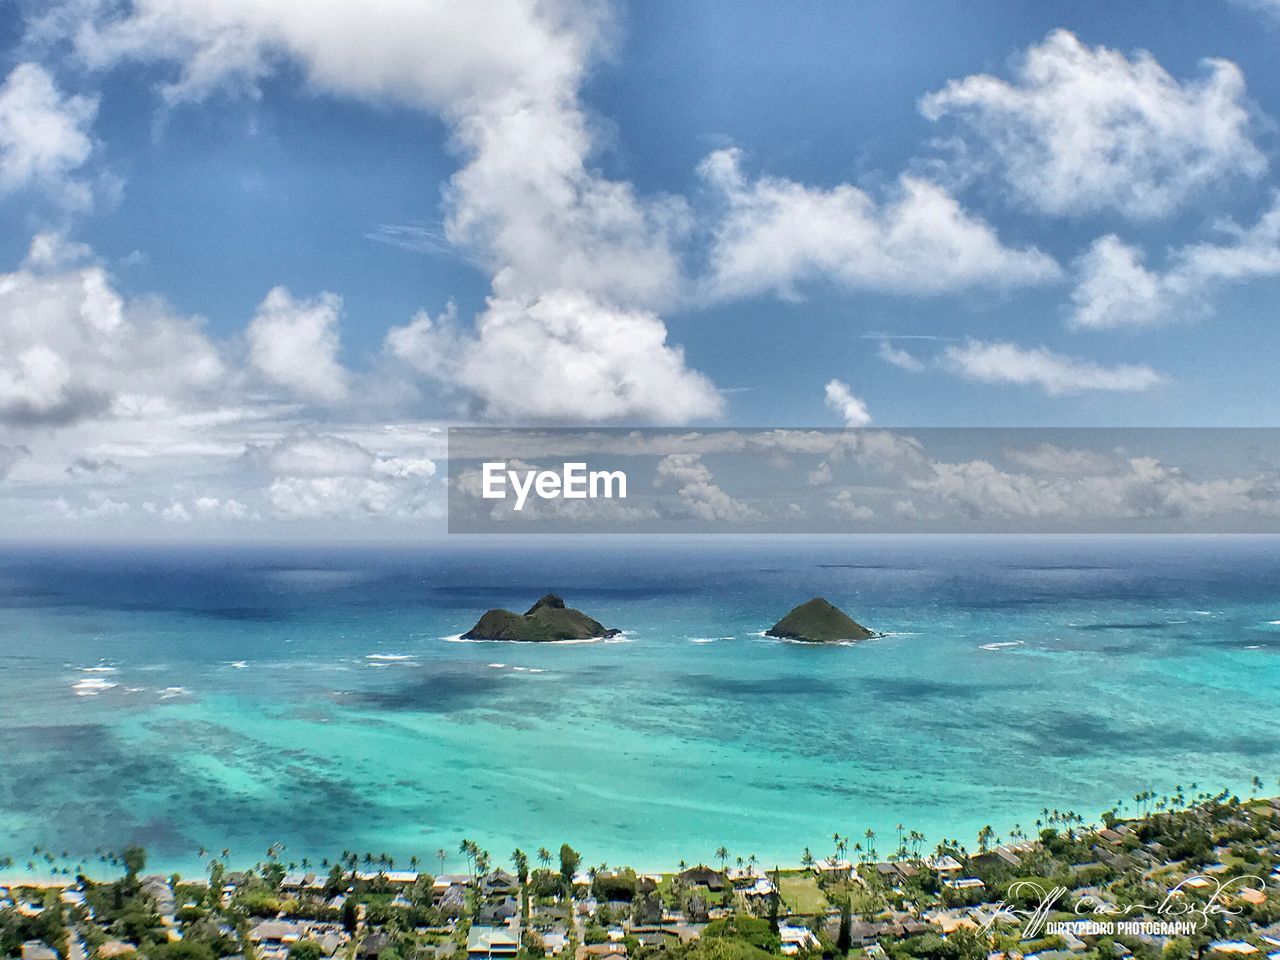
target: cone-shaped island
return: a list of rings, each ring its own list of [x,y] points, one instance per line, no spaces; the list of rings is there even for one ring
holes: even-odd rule
[[[523,615],[503,609],[491,609],[484,614],[473,628],[461,637],[467,640],[492,640],[526,642],[548,642],[591,639],[618,636],[621,630],[605,628],[602,624],[578,610],[567,607],[563,599],[554,594],[547,594]]]
[[[823,598],[815,597],[793,609],[766,632],[766,636],[782,639],[814,643],[825,643],[863,640],[880,635],[861,625]]]

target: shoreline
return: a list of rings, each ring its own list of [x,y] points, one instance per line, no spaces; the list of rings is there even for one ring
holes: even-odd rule
[[[198,882],[207,876],[209,864],[216,860],[228,871],[251,871],[271,859],[241,860],[233,856],[227,859],[210,856],[197,872],[188,872],[194,861],[185,864],[158,858],[151,861],[149,872],[181,877],[184,882]],[[700,865],[715,868],[717,861],[710,851],[700,860],[695,858],[655,867],[640,864],[623,857],[606,856],[601,860],[610,867],[633,869],[638,876],[672,876],[687,868]],[[75,883],[76,874],[50,874],[45,870],[26,875],[16,865],[0,873],[0,887],[65,887]],[[429,866],[439,861],[433,852],[423,851],[417,869],[408,867],[412,854],[402,859],[397,855],[380,872],[374,864],[360,863],[356,869],[361,874],[400,874],[415,872],[420,875],[436,876]],[[304,869],[299,862],[277,857],[274,861],[294,872],[311,872],[319,876],[328,872],[338,860],[323,855],[319,860],[307,856],[310,864]],[[813,868],[793,859],[774,863],[758,857],[754,868],[766,875],[776,870],[784,874],[809,873]],[[1223,788],[1211,795],[1238,799],[1241,805],[1280,802],[1280,795],[1250,795],[1248,790],[1237,791]],[[96,857],[92,863],[86,862],[83,875],[95,883],[119,876],[118,866],[102,864]],[[947,833],[944,839],[925,836],[921,848],[921,857],[929,857],[936,846],[953,838],[959,840],[961,847],[976,849],[977,839]],[[1016,841],[1012,832],[1021,822],[1015,821],[1001,830],[993,829],[992,846],[1035,839],[1033,832]],[[1119,822],[1139,822],[1160,812],[1153,808],[1142,812],[1121,810],[1118,817]],[[1103,828],[1102,811],[1095,816],[1075,821],[1075,830],[1091,831]],[[447,864],[440,874],[458,873],[454,861],[459,857],[456,842],[448,848]],[[828,862],[827,849],[823,847],[812,850],[816,865]],[[877,850],[878,860],[894,859],[895,850],[887,846]],[[731,873],[739,869],[736,851],[723,869]],[[585,845],[581,851],[585,864],[595,856]],[[1180,812],[1200,805],[1196,802],[1163,812]],[[845,855],[853,865],[874,860]],[[893,833],[876,834],[887,843],[893,839]],[[1156,791],[1148,791],[1152,802],[1156,799]],[[829,844],[832,838],[829,834],[820,839]],[[855,833],[844,840],[861,840]],[[574,839],[565,840],[576,849]],[[326,867],[319,863],[324,859],[329,860]],[[0,849],[0,860],[7,855]]]

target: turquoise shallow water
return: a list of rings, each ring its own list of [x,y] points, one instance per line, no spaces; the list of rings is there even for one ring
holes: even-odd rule
[[[709,858],[718,846],[768,862],[797,863],[805,846],[827,853],[832,832],[860,837],[871,827],[888,853],[899,822],[934,842],[952,834],[970,842],[981,825],[1031,827],[1043,807],[1093,814],[1145,788],[1168,791],[1176,785],[1245,790],[1255,774],[1274,792],[1280,756],[1274,721],[1280,691],[1280,539],[863,540],[532,545],[528,542],[414,549],[97,550],[7,549],[0,557],[0,848],[24,864],[35,844],[93,863],[95,850],[143,841],[158,865],[194,872],[203,846],[248,863],[282,841],[286,860],[331,856],[345,849],[425,859],[469,836],[496,854],[572,842],[591,861],[656,867]],[[628,631],[621,642],[538,646],[450,642],[491,605],[523,609],[551,589],[602,621]],[[854,646],[816,648],[767,640],[759,634],[792,605],[820,593],[888,637]]]

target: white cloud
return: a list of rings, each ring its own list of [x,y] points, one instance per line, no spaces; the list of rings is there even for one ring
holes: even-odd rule
[[[390,329],[385,337],[385,347],[388,353],[431,378],[450,382],[455,376],[464,351],[469,344],[468,338],[459,330],[455,303],[450,301],[441,315],[433,319],[426,311],[419,311],[408,324]]]
[[[1265,157],[1252,140],[1244,79],[1237,65],[1221,59],[1206,59],[1201,79],[1181,81],[1171,76],[1148,52],[1140,50],[1131,57],[1105,47],[1088,47],[1066,30],[1059,30],[1026,51],[1014,68],[1012,82],[985,74],[964,77],[921,99],[921,111],[931,120],[955,115],[968,135],[967,154],[981,158],[971,173],[982,173],[982,163],[994,165],[1005,178],[1016,200],[1036,211],[1069,217],[1111,209],[1136,219],[1167,215],[1197,191],[1230,175],[1260,176],[1267,168]]]
[[[1072,324],[1080,328],[1102,329],[1129,326],[1152,326],[1175,321],[1200,318],[1211,313],[1210,293],[1222,285],[1263,277],[1280,275],[1280,197],[1276,197],[1254,225],[1245,229],[1226,221],[1217,227],[1227,235],[1227,242],[1191,244],[1174,251],[1164,272],[1147,268],[1142,252],[1111,234],[1097,239],[1077,263],[1078,281],[1072,295]]]
[[[260,305],[246,332],[250,363],[272,383],[307,401],[321,403],[336,403],[345,398],[349,388],[347,372],[338,359],[339,343],[338,326],[342,308],[342,298],[327,292],[308,300],[295,299],[285,287],[276,287],[270,291]]]
[[[314,89],[373,102],[394,101],[429,111],[445,119],[463,163],[446,190],[445,236],[485,265],[492,275],[492,299],[469,349],[461,386],[476,391],[482,413],[543,419],[650,419],[665,422],[714,415],[720,400],[703,377],[685,368],[680,351],[666,344],[666,328],[656,311],[677,299],[683,281],[674,243],[691,228],[685,203],[673,197],[639,197],[629,183],[609,180],[590,164],[596,138],[577,96],[587,68],[605,47],[607,9],[565,0],[496,0],[482,4],[440,4],[390,0],[372,17],[363,6],[340,0],[291,5],[265,0],[210,4],[200,0],[136,0],[127,10],[104,0],[85,0],[97,14],[74,31],[77,50],[85,61],[102,69],[128,59],[177,65],[177,74],[163,91],[170,104],[195,102],[221,90],[258,93],[260,82],[284,59],[293,61]],[[538,354],[549,347],[570,371],[584,370],[586,375],[559,378],[539,370]],[[523,405],[508,395],[507,386],[529,373],[541,381]],[[311,396],[326,399],[323,377],[311,379]],[[621,328],[626,352],[609,340]],[[500,366],[516,358],[524,362],[509,372]],[[619,384],[604,390],[603,374]]]
[[[1112,472],[1117,468],[1118,461],[1111,457],[1091,450],[1065,448],[1047,442],[1033,448],[1005,450],[1005,455],[1008,460],[1035,473],[1063,476],[1082,476],[1092,474],[1104,474]]]
[[[64,424],[90,417],[143,415],[158,408],[168,410],[211,393],[222,381],[226,372],[218,350],[193,320],[173,316],[162,303],[146,300],[127,301],[115,290],[107,273],[95,264],[52,270],[41,269],[44,264],[61,262],[46,238],[38,238],[26,268],[0,276],[0,421],[15,425]]]
[[[250,512],[246,505],[233,498],[222,499],[218,497],[207,496],[197,498],[193,504],[196,514],[202,517],[221,519],[238,520],[247,518]]]
[[[840,415],[846,426],[853,428],[864,427],[871,423],[871,416],[864,402],[853,394],[847,384],[835,378],[825,385],[825,404]]]
[[[491,298],[486,311],[478,318],[476,339],[466,343],[454,364],[458,383],[479,399],[485,416],[513,420],[613,421],[633,418],[662,423],[680,423],[719,415],[723,400],[709,380],[685,366],[682,349],[666,343],[667,329],[659,317],[650,311],[613,307],[579,291],[562,290],[549,292],[533,301]],[[410,336],[392,331],[403,349]]]
[[[416,518],[441,513],[442,505],[438,490],[427,482],[437,473],[434,461],[425,457],[378,454],[348,437],[298,430],[267,447],[250,448],[246,454],[250,464],[273,476],[264,495],[275,516],[285,519],[338,519],[377,516]]]
[[[1194,481],[1178,469],[1151,457],[1136,457],[1117,464],[1108,463],[1106,472],[1075,477],[1039,476],[1005,471],[982,459],[958,463],[933,463],[931,477],[908,480],[907,484],[913,491],[932,497],[972,519],[1088,520],[1202,516],[1276,514],[1280,507],[1274,478],[1265,476],[1242,476]]]
[[[658,463],[656,483],[660,486],[669,485],[676,486],[682,509],[694,517],[709,522],[741,522],[761,519],[761,515],[752,507],[735,499],[715,483],[711,472],[696,454],[670,454]]]
[[[892,196],[882,203],[848,183],[824,191],[775,176],[748,180],[741,168],[741,152],[726,148],[710,154],[699,167],[702,177],[719,191],[727,205],[726,216],[716,228],[711,255],[710,294],[715,297],[740,297],[769,292],[794,300],[802,283],[826,280],[850,289],[916,294],[940,294],[975,286],[1011,287],[1053,280],[1061,272],[1053,259],[1038,250],[1006,248],[988,224],[966,212],[941,186],[915,177],[902,176]]]
[[[94,146],[88,131],[97,113],[96,100],[79,96],[63,96],[45,68],[33,63],[22,63],[13,69],[0,87],[0,196],[30,187],[46,190],[59,204],[72,209],[84,209],[92,204],[92,190],[87,184],[75,178],[74,173],[87,162]]]
[[[846,520],[865,521],[874,519],[876,513],[871,508],[859,502],[849,490],[842,490],[828,500],[828,505],[837,515]]]
[[[894,346],[890,340],[882,339],[879,344],[878,351],[878,356],[886,362],[901,369],[912,372],[919,372],[925,370],[925,364],[910,352]]]
[[[1051,395],[1071,394],[1089,391],[1113,391],[1130,392],[1146,390],[1163,382],[1163,377],[1149,366],[1126,364],[1107,366],[1052,352],[1043,347],[1025,348],[1012,343],[969,340],[963,345],[950,346],[943,352],[942,361],[946,366],[966,379],[989,384],[1012,384],[1038,386]]]

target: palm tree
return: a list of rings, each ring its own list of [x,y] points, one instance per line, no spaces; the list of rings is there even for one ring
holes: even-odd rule
[[[444,873],[447,855],[445,848],[439,848],[436,852],[436,856],[439,860],[441,873]]]
[[[539,861],[545,869],[549,869],[552,861],[552,856],[549,850],[545,846],[538,849],[537,856]]]
[[[725,866],[730,855],[728,849],[722,844],[715,852],[715,857],[720,860],[722,871],[725,869]]]

